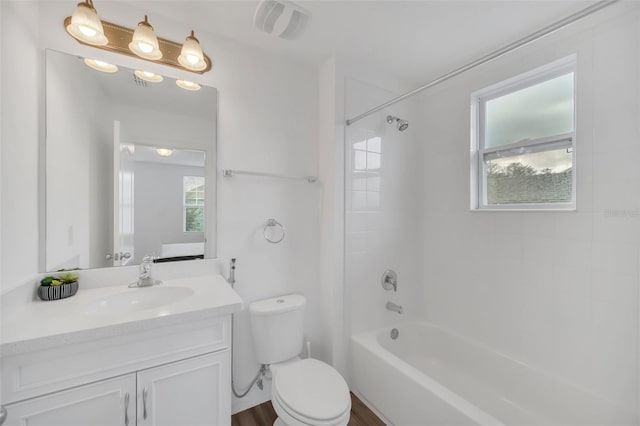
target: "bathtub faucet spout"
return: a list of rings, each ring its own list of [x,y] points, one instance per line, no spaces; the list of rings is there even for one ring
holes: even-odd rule
[[[399,314],[403,314],[403,310],[402,306],[396,304],[392,302],[387,302],[386,307],[387,310],[393,311],[398,313]]]

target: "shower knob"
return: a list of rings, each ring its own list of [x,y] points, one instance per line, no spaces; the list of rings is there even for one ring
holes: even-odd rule
[[[387,291],[391,291],[392,289],[395,293],[397,290],[397,275],[395,271],[391,270],[387,270],[383,273],[382,278],[382,287]]]

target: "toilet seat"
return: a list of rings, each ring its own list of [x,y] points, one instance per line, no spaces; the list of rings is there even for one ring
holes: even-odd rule
[[[275,376],[272,384],[273,404],[276,411],[288,425],[302,425],[329,426],[346,425],[350,416],[351,402],[348,386],[341,375],[332,367],[320,361],[312,359],[306,359],[281,368]]]
[[[281,402],[278,396],[274,393],[272,396],[272,404],[280,422],[274,423],[274,426],[278,425],[281,426],[347,426],[350,418],[350,407],[343,415],[338,418],[329,420],[322,420],[306,418],[298,413],[292,412],[292,410]]]

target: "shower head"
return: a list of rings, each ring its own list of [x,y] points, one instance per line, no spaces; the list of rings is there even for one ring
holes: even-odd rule
[[[400,118],[389,115],[388,115],[386,119],[388,124],[393,124],[394,122],[397,123],[397,129],[400,131],[404,131],[408,128],[409,124],[407,120],[400,119]]]

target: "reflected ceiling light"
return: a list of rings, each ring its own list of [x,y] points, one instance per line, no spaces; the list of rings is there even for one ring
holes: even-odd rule
[[[202,49],[200,45],[199,40],[195,37],[193,29],[190,34],[186,39],[182,47],[180,56],[178,58],[178,62],[184,67],[193,71],[203,71],[207,66]]]
[[[134,73],[137,77],[143,80],[154,83],[159,83],[163,81],[163,76],[151,72],[139,70],[136,70]]]
[[[168,157],[172,155],[173,154],[173,150],[172,149],[164,148],[157,148],[156,151],[157,154],[164,157]]]
[[[95,70],[107,73],[114,73],[118,71],[118,66],[103,61],[87,58],[85,58],[84,61],[85,64]]]
[[[149,24],[147,15],[145,15],[144,21],[139,22],[138,26],[133,35],[132,40],[128,47],[136,55],[149,60],[156,60],[161,59],[163,55],[159,48],[158,40],[152,26]]]
[[[193,91],[197,91],[201,89],[201,86],[198,84],[190,81],[182,80],[176,80],[176,84],[180,87],[186,90]]]
[[[93,6],[93,0],[87,0],[78,4],[71,18],[70,22],[66,27],[66,31],[73,37],[80,41],[91,45],[102,46],[108,44],[108,40],[105,35],[101,20],[98,18],[96,10]]]

